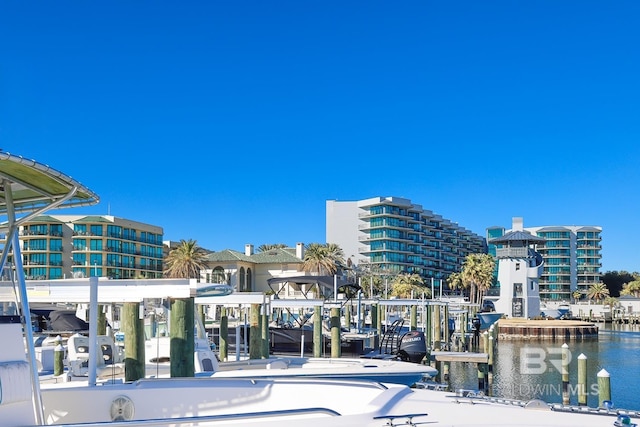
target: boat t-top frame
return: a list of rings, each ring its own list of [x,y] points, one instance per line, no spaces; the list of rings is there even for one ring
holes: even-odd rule
[[[54,209],[95,205],[100,201],[97,195],[74,179],[44,164],[5,152],[0,151],[0,232],[5,235],[4,245],[0,258],[0,272],[4,272],[11,253],[15,275],[11,277],[16,288],[17,305],[23,326],[31,368],[31,378],[34,397],[36,419],[39,424],[43,424],[42,402],[40,393],[36,359],[25,277],[22,260],[18,231],[20,225],[45,212]]]

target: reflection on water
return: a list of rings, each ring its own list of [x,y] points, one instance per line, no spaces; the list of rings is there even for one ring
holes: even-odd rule
[[[583,353],[587,358],[587,405],[594,407],[598,407],[597,373],[604,368],[610,375],[612,400],[616,408],[640,410],[640,400],[638,396],[640,389],[640,325],[601,325],[598,340],[572,341],[568,342],[570,353],[569,375],[570,381],[570,404],[578,405],[577,382],[578,356]],[[492,395],[507,398],[525,400],[537,398],[554,403],[562,403],[561,351],[562,341],[512,341],[502,340],[498,342],[495,358]],[[451,389],[478,389],[476,365],[469,363],[452,363],[450,369]]]

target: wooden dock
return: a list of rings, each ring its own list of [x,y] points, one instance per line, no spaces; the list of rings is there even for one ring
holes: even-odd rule
[[[539,320],[517,319],[500,319],[497,323],[499,334],[499,339],[514,340],[550,340],[567,341],[589,339],[597,339],[598,333],[598,327],[596,323],[583,321],[571,320]]]
[[[489,359],[488,353],[459,352],[439,351],[435,351],[430,354],[431,361],[442,362],[459,362],[482,363],[488,363]]]

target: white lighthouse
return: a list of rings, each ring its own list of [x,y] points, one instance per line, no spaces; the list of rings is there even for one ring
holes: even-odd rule
[[[496,256],[498,263],[498,280],[500,288],[500,297],[494,301],[495,310],[513,318],[532,318],[540,315],[540,301],[538,281],[544,264],[542,256],[532,248],[535,244],[545,242],[545,239],[531,234],[523,229],[523,220],[520,216],[513,219],[512,230],[504,235],[490,240],[489,243],[497,245]]]

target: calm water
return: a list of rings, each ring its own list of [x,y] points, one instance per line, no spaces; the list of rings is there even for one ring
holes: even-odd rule
[[[567,342],[571,356],[569,368],[570,376],[570,404],[577,405],[578,394],[574,392],[577,381],[578,356],[583,353],[587,358],[587,370],[588,406],[598,407],[597,373],[604,368],[610,375],[611,387],[611,398],[616,408],[640,410],[640,327],[636,325],[607,325],[600,327],[599,335],[597,340]],[[562,342],[545,341],[521,342],[503,340],[498,342],[495,358],[493,386],[491,392],[493,396],[524,400],[539,398],[551,403],[562,403],[561,350]],[[478,389],[476,364],[452,363],[450,369],[451,389]]]

